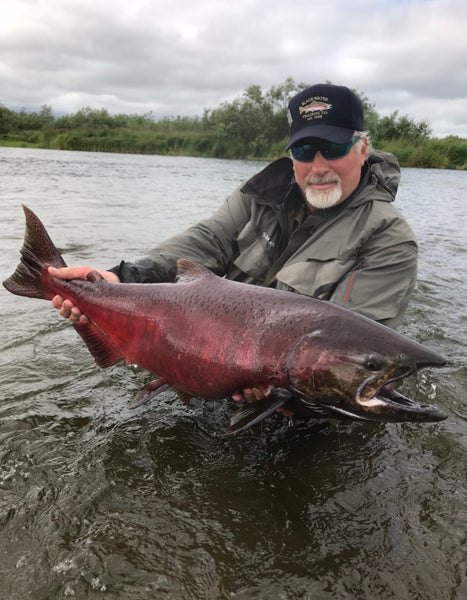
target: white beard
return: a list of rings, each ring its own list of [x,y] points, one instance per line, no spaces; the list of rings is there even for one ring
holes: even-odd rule
[[[341,180],[335,176],[331,180],[336,183],[330,190],[317,190],[312,188],[311,184],[325,183],[325,180],[311,179],[305,181],[306,185],[305,192],[306,200],[309,205],[316,209],[325,209],[336,205],[341,201],[342,193]]]

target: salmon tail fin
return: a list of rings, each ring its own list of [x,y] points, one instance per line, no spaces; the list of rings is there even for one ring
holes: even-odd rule
[[[55,295],[50,284],[52,278],[48,275],[47,266],[53,266],[59,268],[67,265],[50,238],[44,226],[37,216],[30,209],[23,205],[26,221],[24,242],[21,251],[21,260],[13,274],[3,282],[4,287],[13,294],[35,298],[50,299]]]

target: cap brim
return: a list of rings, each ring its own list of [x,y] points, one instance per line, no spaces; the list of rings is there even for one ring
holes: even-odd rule
[[[345,143],[350,141],[356,130],[328,125],[324,125],[315,124],[301,129],[293,135],[291,137],[286,147],[286,150],[301,140],[309,138],[317,138],[336,143]]]

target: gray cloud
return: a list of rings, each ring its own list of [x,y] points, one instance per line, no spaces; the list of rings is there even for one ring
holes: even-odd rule
[[[251,83],[267,89],[289,78],[310,83],[327,80],[351,86],[365,93],[380,113],[387,114],[397,110],[418,120],[429,120],[436,136],[455,134],[467,137],[467,40],[464,32],[467,14],[467,5],[464,0],[396,0],[391,3],[381,0],[329,0],[321,5],[298,0],[289,4],[275,0],[200,0],[194,1],[105,0],[0,0],[0,102],[11,108],[37,108],[46,103],[56,112],[73,112],[84,106],[107,109],[111,112],[153,112],[155,116],[202,114],[203,110],[240,95]]]

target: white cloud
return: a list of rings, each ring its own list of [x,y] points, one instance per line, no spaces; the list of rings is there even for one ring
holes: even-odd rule
[[[291,76],[297,81],[313,83],[328,80],[353,87],[365,93],[382,114],[397,110],[417,120],[429,120],[435,135],[457,134],[467,137],[467,37],[464,30],[467,19],[467,3],[463,0],[353,0],[330,0],[320,5],[301,0],[289,4],[272,0],[179,0],[175,2],[142,0],[0,0],[0,102],[12,108],[50,106],[57,112],[73,112],[84,106],[106,108],[112,112],[154,112],[155,116],[201,114],[203,110],[239,95],[252,83],[267,89]]]

